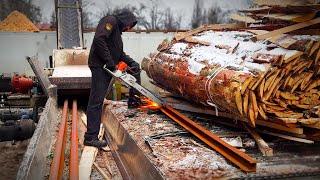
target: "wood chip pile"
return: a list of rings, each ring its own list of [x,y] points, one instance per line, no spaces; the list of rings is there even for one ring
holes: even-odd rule
[[[23,14],[17,11],[12,11],[7,17],[7,18],[0,22],[0,31],[11,32],[39,32],[39,29]]]
[[[246,9],[242,10],[237,13],[230,15],[230,18],[235,21],[245,23],[249,27],[257,29],[272,30],[276,29],[297,23],[303,22],[311,20],[316,17],[317,13],[320,9],[320,4],[315,4],[315,0],[280,0],[282,1],[274,0],[269,1],[265,0],[253,0],[254,8]],[[309,29],[313,29],[320,26],[314,26]]]
[[[207,106],[212,106],[212,109],[218,109],[220,116],[224,114],[228,117],[248,122],[253,128],[257,125],[288,132],[299,137],[314,139],[314,132],[319,137],[320,121],[320,60],[320,35],[304,35],[290,34],[291,31],[308,26],[304,22],[273,31],[249,29],[237,24],[223,25],[207,25],[191,31],[176,34],[172,41],[165,40],[159,46],[157,52],[144,59],[142,63],[142,68],[157,85],[174,94],[181,96],[190,101]],[[289,6],[277,6],[277,8],[291,10]],[[313,22],[316,26],[320,22]],[[311,131],[313,135],[306,135]],[[317,6],[312,4],[312,8]]]

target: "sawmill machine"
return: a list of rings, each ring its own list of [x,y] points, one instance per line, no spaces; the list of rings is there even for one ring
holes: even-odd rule
[[[30,138],[32,136],[38,121],[38,116],[39,106],[41,106],[41,100],[46,98],[43,94],[42,90],[36,78],[23,76],[16,74],[12,76],[9,74],[2,74],[0,77],[0,141],[22,140]]]
[[[57,49],[54,49],[52,57],[50,58],[53,71],[51,76],[49,78],[52,84],[57,85],[59,94],[76,94],[85,92],[89,92],[91,80],[91,72],[88,66],[88,61],[89,51],[84,47],[83,34],[81,0],[55,0],[56,23],[57,41]]]

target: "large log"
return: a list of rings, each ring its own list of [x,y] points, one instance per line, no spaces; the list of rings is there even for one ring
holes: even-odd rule
[[[248,122],[251,126],[255,126],[256,119],[258,119],[280,124],[300,124],[309,126],[316,125],[319,121],[319,115],[320,95],[319,89],[320,83],[319,73],[320,71],[318,58],[319,50],[319,36],[295,36],[289,37],[300,41],[304,39],[308,42],[312,42],[309,47],[297,47],[295,51],[291,45],[290,50],[285,49],[276,44],[265,41],[260,41],[254,42],[249,39],[255,35],[251,32],[239,31],[205,31],[197,34],[189,35],[193,40],[191,43],[182,39],[178,41],[174,39],[171,42],[165,41],[159,45],[159,52],[152,54],[144,59],[142,63],[142,68],[153,81],[161,87],[190,101],[209,106],[216,106],[221,111],[229,112],[233,116]],[[202,42],[209,42],[205,46]],[[304,53],[297,50],[304,49]],[[289,127],[296,127],[292,125]]]

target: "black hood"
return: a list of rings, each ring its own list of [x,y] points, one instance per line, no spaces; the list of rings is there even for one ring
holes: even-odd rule
[[[135,26],[137,22],[137,20],[135,16],[130,10],[127,9],[123,9],[121,10],[117,13],[114,16],[118,19],[119,23],[119,27],[122,32],[126,26],[127,27],[130,26],[131,28]]]

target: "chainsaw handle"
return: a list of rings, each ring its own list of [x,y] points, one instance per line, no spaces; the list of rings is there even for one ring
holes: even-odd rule
[[[122,72],[126,71],[128,67],[128,66],[125,62],[121,61],[120,61],[116,67],[116,69]]]

